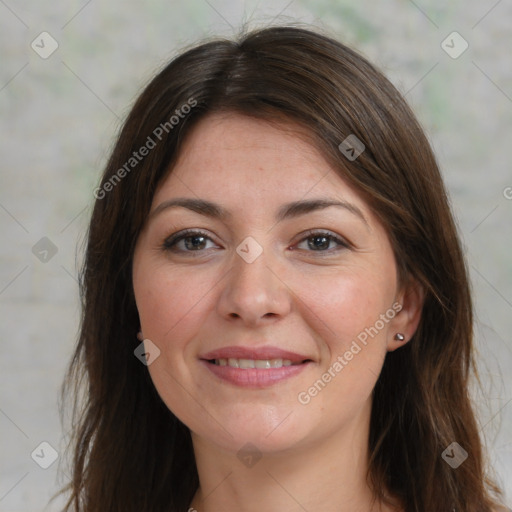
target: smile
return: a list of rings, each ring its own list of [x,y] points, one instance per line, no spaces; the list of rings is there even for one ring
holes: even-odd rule
[[[238,387],[255,388],[264,388],[293,377],[303,371],[315,362],[307,355],[293,352],[274,346],[264,345],[260,346],[238,345],[236,346],[228,346],[204,353],[199,356],[199,360],[213,377],[217,383],[228,383]]]

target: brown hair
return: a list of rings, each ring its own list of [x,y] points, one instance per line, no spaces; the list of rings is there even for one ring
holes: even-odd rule
[[[472,347],[472,307],[467,271],[445,190],[435,158],[420,125],[398,91],[378,70],[353,50],[330,37],[311,30],[283,25],[242,34],[238,40],[215,39],[192,47],[172,60],[146,87],[128,115],[103,174],[89,228],[85,262],[79,279],[83,311],[79,339],[62,394],[79,400],[74,409],[72,478],[66,490],[70,493],[66,511],[184,511],[188,507],[197,488],[198,479],[189,430],[170,412],[158,395],[145,366],[134,357],[139,323],[131,279],[133,252],[157,187],[172,168],[184,139],[198,121],[213,112],[230,111],[270,120],[288,120],[307,129],[321,153],[339,174],[359,191],[378,215],[392,242],[402,284],[411,278],[422,285],[425,295],[420,324],[410,343],[388,355],[375,387],[370,429],[369,481],[380,500],[389,495],[399,498],[407,512],[489,512],[493,504],[489,493],[499,491],[485,479],[480,436],[468,392],[468,380],[474,367]],[[455,441],[467,451],[468,459],[455,470],[442,459],[442,451]],[[363,153],[351,162],[337,147],[351,133],[366,145]],[[130,160],[151,139],[155,144],[142,159]]]

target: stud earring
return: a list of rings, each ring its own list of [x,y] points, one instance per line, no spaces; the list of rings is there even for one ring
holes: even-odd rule
[[[396,333],[394,337],[395,340],[398,341],[403,341],[405,339],[404,335],[400,333]]]

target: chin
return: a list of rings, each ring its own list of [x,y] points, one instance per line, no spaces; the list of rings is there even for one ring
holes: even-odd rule
[[[276,453],[289,450],[300,445],[308,435],[307,426],[303,423],[299,425],[292,420],[293,414],[284,420],[286,413],[279,422],[268,421],[261,417],[257,418],[247,418],[225,422],[220,427],[205,429],[203,423],[199,428],[194,430],[195,435],[210,443],[214,444],[227,451],[235,452],[238,456],[240,450],[244,450],[248,445],[253,446],[262,453]],[[212,425],[211,420],[208,425]]]

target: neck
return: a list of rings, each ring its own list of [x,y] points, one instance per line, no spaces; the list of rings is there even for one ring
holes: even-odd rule
[[[190,507],[198,512],[259,512],[263,510],[270,512],[303,512],[307,510],[325,510],[341,512],[382,512],[392,510],[376,503],[366,480],[368,453],[369,409],[363,412],[364,418],[360,418],[341,432],[336,432],[332,435],[292,450],[261,454],[260,460],[246,458],[245,465],[235,453],[226,451],[204,439],[192,435],[200,485]]]

